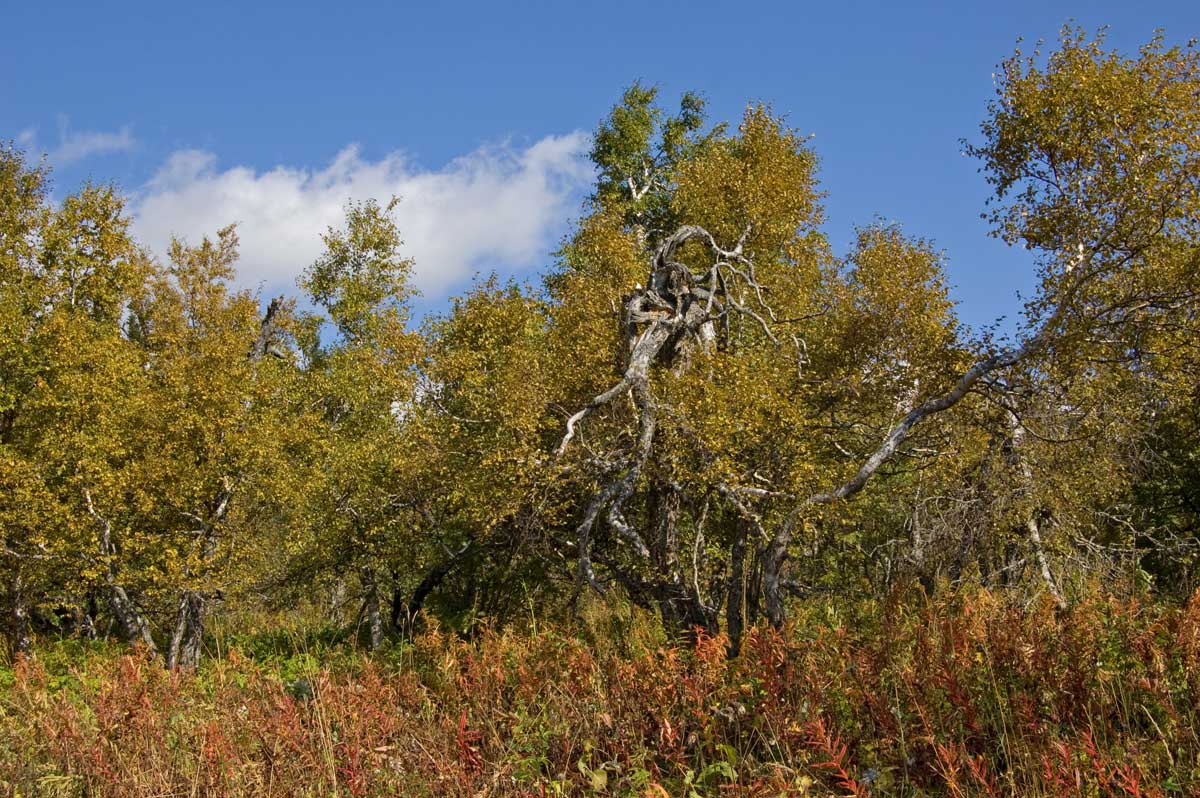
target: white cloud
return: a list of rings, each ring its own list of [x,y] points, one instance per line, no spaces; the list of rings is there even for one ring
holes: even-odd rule
[[[483,147],[436,170],[418,169],[400,152],[372,161],[363,158],[355,145],[343,149],[326,168],[313,170],[280,166],[261,172],[243,166],[219,169],[215,154],[193,150],[175,152],[145,186],[135,205],[135,231],[155,252],[164,253],[172,235],[196,242],[232,221],[238,223],[241,244],[240,281],[249,286],[287,287],[321,252],[320,233],[342,224],[344,207],[349,200],[401,198],[394,212],[405,243],[402,251],[416,260],[414,282],[427,296],[443,296],[479,269],[497,266],[515,270],[535,265],[550,249],[552,235],[563,227],[573,209],[569,205],[589,183],[593,173],[585,156],[589,141],[585,134],[577,132],[561,136],[549,136],[524,149],[504,145]]]
[[[93,131],[70,131],[66,117],[60,120],[60,138],[58,146],[48,154],[50,161],[56,165],[65,166],[91,156],[105,154],[130,151],[138,144],[128,125],[117,132]],[[35,131],[30,131],[29,143],[32,143]]]

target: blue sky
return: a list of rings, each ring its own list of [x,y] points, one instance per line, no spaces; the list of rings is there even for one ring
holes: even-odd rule
[[[586,135],[633,79],[658,85],[669,100],[688,88],[705,94],[716,119],[737,119],[748,100],[767,100],[797,128],[812,135],[822,166],[830,237],[843,252],[855,226],[881,216],[945,249],[962,317],[976,326],[1019,309],[1016,292],[1033,286],[1028,259],[988,237],[979,215],[988,192],[974,162],[960,154],[960,138],[973,138],[992,92],[992,72],[1018,39],[1053,38],[1064,21],[1111,26],[1110,43],[1131,50],[1161,26],[1172,43],[1200,34],[1200,2],[1091,2],[923,3],[423,3],[419,4],[9,3],[2,14],[9,32],[0,51],[0,136],[49,155],[59,195],[88,178],[116,181],[132,198],[139,234],[158,249],[173,232],[193,239],[227,221],[241,223],[246,284],[282,289],[319,249],[318,234],[347,199],[399,192],[401,226],[416,258],[427,309],[467,285],[478,268],[527,275],[544,266],[587,190]]]

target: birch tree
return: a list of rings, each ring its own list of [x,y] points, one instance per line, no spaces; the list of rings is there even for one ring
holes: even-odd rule
[[[1200,140],[1199,76],[1194,48],[1167,48],[1156,39],[1131,58],[1104,49],[1102,41],[1067,29],[1057,50],[1045,57],[1016,55],[1004,63],[982,144],[970,147],[996,191],[990,215],[998,236],[1035,252],[1041,285],[1013,342],[962,339],[950,312],[935,257],[926,246],[877,229],[865,233],[856,253],[838,265],[820,238],[813,158],[805,143],[763,108],[751,108],[737,136],[688,134],[689,148],[669,146],[670,125],[665,123],[656,149],[643,124],[612,148],[610,130],[624,130],[622,119],[657,119],[646,94],[628,95],[599,135],[596,156],[601,174],[595,224],[608,223],[609,249],[619,245],[626,276],[609,310],[618,330],[616,375],[568,415],[557,454],[581,458],[595,478],[576,530],[579,580],[605,591],[597,563],[635,594],[651,595],[690,625],[715,626],[720,586],[705,592],[701,576],[704,523],[718,513],[738,519],[760,542],[759,591],[768,620],[784,622],[785,566],[799,534],[902,464],[955,444],[937,440],[941,415],[995,389],[1010,369],[1131,337],[1142,325],[1194,319]],[[784,458],[751,457],[741,469],[719,466],[755,438],[744,416],[772,388],[783,401],[769,404],[777,415],[760,428]],[[691,569],[681,567],[674,520],[689,507],[693,537]],[[880,435],[872,444],[848,447],[834,430],[848,426]],[[733,383],[737,400],[688,407],[724,383]],[[720,439],[705,435],[707,427],[733,416],[735,433]],[[630,522],[632,499],[644,490],[645,522]],[[912,259],[927,261],[922,278],[905,280]],[[602,253],[581,235],[575,258]],[[614,547],[597,552],[600,527],[610,530]],[[683,451],[703,465],[685,477]],[[813,420],[828,411],[832,429],[822,434]],[[685,103],[686,130],[699,130]],[[735,535],[730,552],[744,548]]]

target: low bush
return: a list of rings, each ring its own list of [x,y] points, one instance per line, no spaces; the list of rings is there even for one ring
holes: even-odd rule
[[[13,796],[659,796],[1160,796],[1196,794],[1200,781],[1200,595],[1184,607],[1097,594],[1062,613],[1048,603],[1025,607],[974,589],[941,598],[802,608],[786,631],[755,630],[732,661],[722,638],[702,638],[679,648],[657,642],[651,624],[624,626],[619,639],[559,629],[487,632],[470,641],[434,629],[372,657],[343,648],[253,658],[232,647],[194,673],[169,672],[140,654],[70,643],[46,645],[0,678],[0,781]]]

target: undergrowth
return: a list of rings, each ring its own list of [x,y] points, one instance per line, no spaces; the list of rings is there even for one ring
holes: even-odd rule
[[[726,640],[706,637],[681,648],[663,644],[649,622],[625,624],[618,633],[559,628],[484,633],[470,641],[435,629],[369,657],[334,639],[289,647],[287,639],[230,641],[195,674],[171,673],[142,655],[104,644],[56,643],[0,673],[0,784],[10,796],[681,796],[1167,796],[1200,794],[1200,595],[1184,606],[1097,595],[1061,614],[1048,604],[1025,608],[984,591],[966,591],[931,600],[800,607],[785,633],[754,630],[735,660],[726,659]]]

